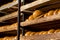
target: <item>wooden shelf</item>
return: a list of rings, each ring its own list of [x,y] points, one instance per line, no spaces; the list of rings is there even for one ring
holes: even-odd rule
[[[1,10],[5,10],[3,9],[9,8],[17,4],[18,4],[18,0],[15,1],[15,0],[14,1],[1,6],[0,9]]]
[[[29,10],[33,10],[40,7],[40,8],[43,7],[55,4],[60,3],[60,0],[47,0],[43,1],[43,0],[42,1],[38,0],[36,1],[35,1],[31,3],[21,6],[21,11],[23,11],[27,9]]]
[[[17,30],[14,30],[10,31],[0,32],[0,37],[11,36],[16,36],[17,34]]]
[[[45,31],[47,27],[47,29],[56,28],[60,28],[60,14],[59,14],[57,15],[56,15],[45,17],[37,19],[36,19],[29,21],[21,22],[21,24],[20,25],[25,28],[29,30],[29,29],[34,30],[34,29],[39,30],[44,30],[45,28]]]

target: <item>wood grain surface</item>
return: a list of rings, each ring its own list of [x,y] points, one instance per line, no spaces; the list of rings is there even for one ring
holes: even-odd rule
[[[18,4],[18,0],[14,0],[14,1],[4,5],[0,6],[0,10],[5,10],[3,9],[9,8],[17,4]]]

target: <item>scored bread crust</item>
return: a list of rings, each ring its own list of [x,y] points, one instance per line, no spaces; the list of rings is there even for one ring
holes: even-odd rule
[[[34,20],[35,19],[39,16],[41,16],[42,12],[43,11],[37,10],[36,11],[35,10],[31,16],[29,16],[29,17],[26,21]]]
[[[41,12],[43,11],[37,10],[32,13],[34,14],[32,14],[34,19],[43,13]]]
[[[49,12],[44,15],[44,17],[51,16],[53,15],[54,11],[55,10],[50,10]]]

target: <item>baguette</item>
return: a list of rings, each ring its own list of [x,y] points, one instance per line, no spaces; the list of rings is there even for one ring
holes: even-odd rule
[[[32,14],[28,19],[29,20],[33,20],[34,19]]]
[[[33,12],[33,17],[34,19],[43,13],[39,10],[37,10]]]
[[[54,12],[54,15],[57,15],[59,10],[60,9],[56,9]]]
[[[50,11],[43,16],[45,17],[53,15],[54,11],[55,10],[52,10]]]
[[[30,35],[30,36],[35,35],[35,32],[32,32]]]
[[[31,33],[32,32],[29,32],[25,33],[25,36],[29,36]]]
[[[41,16],[42,12],[43,11],[37,10],[36,11],[35,10],[31,16],[29,16],[29,18],[25,21],[28,21],[36,19],[36,18]]]
[[[58,14],[60,14],[60,10],[59,8]]]
[[[52,29],[48,31],[48,34],[54,33],[55,31],[56,30]]]
[[[60,29],[57,29],[54,33],[60,32]]]

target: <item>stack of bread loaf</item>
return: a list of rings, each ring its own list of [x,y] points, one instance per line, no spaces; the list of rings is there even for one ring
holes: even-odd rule
[[[57,10],[50,10],[49,12],[45,13],[40,10],[38,10],[34,11],[32,15],[30,16],[29,17],[26,21],[28,21],[36,19],[42,17],[46,17],[54,15],[60,14],[60,9],[55,9]],[[44,14],[43,15],[43,13],[44,13]]]
[[[42,11],[38,10],[34,11],[33,13],[26,21],[34,20],[34,19],[42,17],[46,17],[54,15],[60,14],[60,9],[55,9],[57,10],[51,10],[48,12],[44,14],[43,13]],[[48,30],[50,31],[43,31],[37,32],[27,31],[25,34],[25,36],[28,36],[39,35],[49,34],[56,33],[60,32],[60,29],[55,29],[57,30],[53,29]],[[19,23],[14,23],[14,24],[2,27],[0,27],[0,29],[5,29],[0,31],[0,32],[5,31],[13,30],[17,30],[17,24]],[[16,36],[12,37],[8,37],[0,38],[0,40],[17,40]],[[20,33],[20,35],[21,35],[21,34]]]
[[[60,29],[55,29],[57,30],[51,29],[48,31],[46,31],[34,32],[29,31],[25,33],[25,36],[28,36],[39,35],[49,34],[56,33],[60,32]]]
[[[57,30],[53,29],[48,30],[50,31],[46,31],[34,32],[29,31],[25,33],[25,36],[28,36],[39,35],[49,34],[56,33],[60,32],[60,29],[55,29]],[[13,36],[9,37],[7,36],[3,38],[0,38],[0,40],[17,40],[17,36]]]

